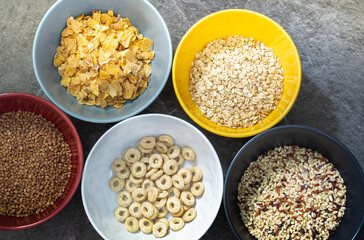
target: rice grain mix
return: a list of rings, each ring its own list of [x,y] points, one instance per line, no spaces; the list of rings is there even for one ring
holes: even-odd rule
[[[281,98],[283,91],[283,70],[279,58],[275,56],[273,50],[260,41],[256,41],[252,38],[246,38],[242,36],[230,36],[223,39],[217,39],[207,44],[201,51],[197,53],[191,67],[190,76],[190,92],[193,101],[201,111],[202,115],[219,125],[232,128],[247,128],[259,123],[271,113],[277,106]]]
[[[19,217],[26,217],[30,215],[42,213],[49,207],[55,203],[65,190],[71,175],[72,166],[71,159],[71,151],[62,134],[56,127],[55,124],[49,121],[42,116],[32,112],[24,111],[14,111],[0,114],[0,215]]]
[[[338,226],[346,210],[346,188],[338,170],[324,157],[316,151],[294,145],[275,148],[262,155],[255,161],[250,164],[241,179],[238,189],[238,203],[242,219],[251,234],[259,240],[288,239],[308,239],[323,240],[328,239],[331,234]]]

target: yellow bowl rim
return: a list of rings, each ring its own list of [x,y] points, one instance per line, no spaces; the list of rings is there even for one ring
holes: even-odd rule
[[[172,80],[175,93],[178,100],[180,104],[189,117],[196,123],[203,128],[215,134],[226,137],[237,138],[241,138],[253,136],[268,129],[272,127],[281,121],[285,117],[292,107],[297,98],[299,91],[301,83],[302,72],[300,58],[296,47],[293,41],[287,32],[276,22],[270,18],[260,13],[251,10],[243,9],[225,9],[210,14],[204,17],[195,23],[184,35],[180,41],[176,49],[174,56],[172,67]],[[294,92],[293,99],[285,110],[278,117],[268,124],[261,128],[253,131],[240,133],[238,132],[227,132],[213,128],[200,121],[197,117],[195,117],[183,102],[178,90],[176,86],[176,76],[175,72],[176,64],[176,57],[179,55],[181,44],[190,33],[194,29],[201,23],[214,16],[222,14],[227,12],[241,12],[253,14],[263,18],[269,21],[275,25],[282,30],[283,34],[287,37],[288,41],[293,45],[294,49],[294,55],[298,63],[298,82],[297,87]]]

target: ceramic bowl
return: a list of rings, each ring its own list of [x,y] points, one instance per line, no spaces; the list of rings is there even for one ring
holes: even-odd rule
[[[33,63],[36,76],[41,87],[48,98],[58,107],[68,114],[76,118],[86,121],[99,123],[116,122],[134,115],[140,112],[150,105],[157,97],[162,90],[169,76],[172,60],[172,49],[170,36],[166,25],[162,17],[149,1],[145,0],[106,0],[102,1],[96,0],[61,0],[55,2],[53,6],[45,14],[38,27],[35,37],[33,47]],[[97,106],[92,106],[82,105],[77,102],[76,98],[67,93],[66,88],[60,85],[61,78],[53,64],[53,58],[60,41],[61,32],[66,26],[67,19],[71,16],[76,17],[82,14],[89,15],[95,10],[106,12],[112,9],[115,15],[120,14],[121,17],[128,17],[133,25],[146,37],[152,39],[154,43],[155,58],[152,62],[152,70],[151,79],[145,92],[135,99],[127,102],[122,108],[117,109],[112,106],[104,108]]]
[[[33,95],[22,93],[5,93],[0,95],[0,114],[8,112],[21,110],[33,112],[41,115],[50,121],[53,122],[63,135],[71,150],[72,156],[72,170],[70,179],[63,194],[58,199],[55,203],[43,212],[39,214],[33,215],[26,217],[18,217],[0,216],[0,229],[5,230],[19,230],[34,227],[48,221],[59,213],[68,203],[74,195],[80,182],[83,166],[83,154],[82,145],[76,129],[65,113],[64,113],[54,105],[48,101]]]
[[[130,233],[125,228],[124,223],[118,222],[114,216],[114,211],[118,205],[116,200],[117,192],[112,191],[108,186],[108,182],[113,173],[111,167],[112,162],[117,158],[123,156],[126,150],[132,147],[137,147],[140,139],[146,136],[153,136],[157,137],[163,134],[167,134],[173,137],[176,145],[181,147],[188,146],[192,148],[196,154],[196,161],[184,161],[183,167],[189,168],[193,166],[199,166],[203,173],[203,177],[202,181],[205,187],[205,192],[201,197],[197,197],[195,208],[197,212],[197,216],[192,222],[186,223],[182,230],[178,231],[169,230],[169,233],[162,239],[171,239],[175,240],[184,239],[200,239],[209,228],[213,222],[219,210],[222,201],[223,185],[223,175],[219,159],[213,147],[207,138],[195,127],[181,119],[167,115],[159,114],[146,114],[133,117],[125,120],[119,123],[107,131],[97,142],[92,149],[86,161],[81,186],[83,204],[89,219],[96,231],[105,239],[112,240],[133,239],[137,240],[142,239],[156,239],[152,234],[145,234],[139,230],[137,233]]]
[[[240,9],[230,9],[213,13],[201,19],[191,27],[183,37],[178,46],[175,53],[172,69],[172,77],[174,89],[179,102],[182,107],[192,120],[202,127],[211,132],[222,136],[236,138],[247,137],[255,135],[274,126],[287,114],[293,105],[297,97],[300,88],[301,80],[301,65],[299,56],[294,43],[286,31],[277,23],[271,19],[259,13],[252,11]],[[189,85],[191,64],[193,61],[197,52],[201,51],[207,43],[219,38],[224,38],[235,35],[241,35],[262,41],[265,45],[272,48],[276,56],[280,58],[284,73],[284,87],[282,97],[275,110],[270,113],[262,122],[250,127],[237,129],[220,126],[203,116],[201,112],[193,101],[190,94]]]
[[[288,126],[277,127],[270,129],[254,137],[243,146],[234,158],[229,168],[225,179],[224,188],[224,206],[226,215],[229,223],[237,239],[252,240],[254,239],[245,226],[241,218],[237,199],[239,182],[245,171],[251,162],[256,160],[258,156],[276,147],[287,145],[296,145],[317,151],[327,158],[337,169],[344,180],[347,190],[347,196],[346,211],[341,222],[330,238],[330,240],[355,239],[364,221],[364,177],[360,166],[351,152],[339,141],[328,134],[314,128],[304,126],[286,125]]]

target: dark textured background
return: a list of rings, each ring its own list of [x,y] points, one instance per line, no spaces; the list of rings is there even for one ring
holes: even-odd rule
[[[296,102],[291,111],[278,125],[301,124],[318,128],[329,133],[344,143],[356,157],[363,170],[364,166],[363,124],[364,120],[364,0],[281,0],[160,0],[151,0],[152,4],[160,11],[169,29],[174,51],[185,32],[197,21],[207,15],[216,11],[231,8],[239,8],[253,10],[266,15],[280,24],[289,34],[295,43],[302,61],[302,86]],[[26,92],[46,98],[37,81],[33,70],[31,54],[34,35],[40,20],[55,0],[28,1],[18,0],[0,0],[0,60],[0,93],[11,92]],[[79,189],[69,204],[62,212],[48,222],[32,229],[17,231],[0,231],[0,239],[101,239],[88,220],[83,208]],[[160,95],[143,113],[165,113],[182,118],[196,126],[181,108],[174,93],[171,78]],[[214,146],[220,158],[225,175],[229,165],[236,153],[248,139],[232,139],[218,136],[198,128],[207,136]],[[93,124],[71,118],[79,132],[84,147],[85,159],[98,138],[114,124]],[[203,239],[230,239],[234,238],[226,220],[222,207],[215,221]],[[362,230],[356,239],[364,239],[364,230]]]

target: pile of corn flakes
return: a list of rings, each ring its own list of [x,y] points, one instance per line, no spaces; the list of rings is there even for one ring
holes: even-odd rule
[[[60,46],[57,47],[53,62],[54,66],[58,68],[58,72],[62,78],[61,83],[72,96],[76,97],[80,104],[97,105],[104,107],[112,105],[116,108],[121,108],[126,99],[134,99],[145,91],[147,87],[152,71],[151,62],[154,58],[154,51],[149,49],[153,46],[153,41],[140,34],[138,29],[131,24],[128,18],[121,18],[120,15],[114,16],[113,10],[106,13],[98,11],[94,11],[91,16],[84,16],[83,14],[75,19],[71,16],[67,21],[67,27],[62,31],[61,35]]]

